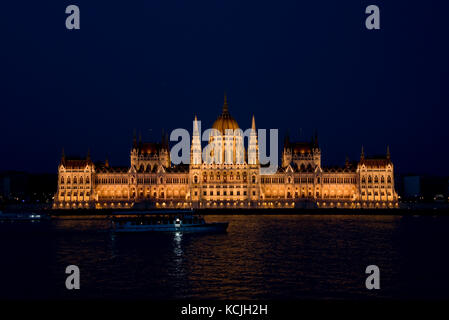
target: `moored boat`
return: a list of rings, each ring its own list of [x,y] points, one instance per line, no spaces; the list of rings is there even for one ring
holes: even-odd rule
[[[218,232],[225,232],[228,226],[228,222],[218,223],[207,223],[200,215],[185,214],[145,215],[141,214],[140,216],[134,217],[116,217],[112,218],[113,226],[113,230],[118,233],[154,232],[172,232],[195,233]]]
[[[6,213],[0,212],[0,221],[33,221],[47,219],[48,217],[47,215],[35,213]]]

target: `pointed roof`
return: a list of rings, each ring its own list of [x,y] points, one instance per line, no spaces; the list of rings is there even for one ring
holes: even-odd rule
[[[227,97],[225,93],[224,100],[224,102],[223,106],[222,113],[213,124],[212,128],[222,132],[220,133],[224,135],[226,132],[226,130],[230,129],[234,130],[239,129],[239,127],[237,121],[230,115],[227,101]]]
[[[224,94],[224,101],[222,113],[225,114],[225,113],[229,114],[229,110],[228,105],[226,91]]]

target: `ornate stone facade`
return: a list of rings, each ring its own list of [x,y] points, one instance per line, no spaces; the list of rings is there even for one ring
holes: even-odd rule
[[[248,141],[248,153],[245,149],[242,135],[236,130],[232,135],[225,132],[230,129],[234,130],[240,127],[232,117],[225,97],[222,113],[211,127],[217,131],[210,135],[209,145],[215,146],[210,154],[213,161],[204,161],[202,155],[204,151],[201,145],[198,123],[195,116],[191,147],[190,164],[172,165],[170,158],[168,137],[162,137],[162,143],[145,143],[134,138],[129,167],[112,167],[107,163],[93,163],[89,155],[84,159],[69,159],[63,154],[59,168],[58,189],[55,195],[54,208],[64,209],[77,208],[150,208],[296,208],[310,207],[327,208],[338,207],[345,208],[380,208],[397,207],[398,196],[395,190],[393,165],[388,148],[385,156],[374,158],[365,157],[363,150],[359,161],[355,162],[346,161],[345,167],[323,167],[321,163],[321,153],[317,135],[309,142],[291,142],[287,136],[284,142],[281,165],[275,174],[261,175],[255,120],[253,116],[252,128]]]

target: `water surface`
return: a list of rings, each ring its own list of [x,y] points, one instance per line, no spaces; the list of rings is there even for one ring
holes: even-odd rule
[[[34,223],[0,222],[0,298],[57,299],[87,298],[142,299],[337,299],[447,299],[449,295],[449,260],[446,255],[449,242],[449,217],[421,217],[328,215],[318,216],[231,215],[227,216],[206,216],[207,221],[230,221],[227,234],[112,234],[109,230],[109,223],[102,220],[61,220]],[[65,267],[72,264],[77,265],[81,272],[81,289],[68,291],[65,287]],[[372,264],[379,266],[381,273],[381,289],[369,291],[365,287],[365,268]]]

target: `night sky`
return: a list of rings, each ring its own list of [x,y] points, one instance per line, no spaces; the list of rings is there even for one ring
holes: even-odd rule
[[[141,131],[144,140],[158,140],[162,129],[186,128],[190,131],[195,113],[208,128],[221,112],[224,91],[228,96],[230,111],[242,129],[249,128],[254,113],[258,128],[279,128],[282,135],[289,129],[291,139],[308,139],[318,129],[324,165],[343,164],[346,156],[354,160],[359,158],[362,143],[367,154],[381,154],[389,144],[396,172],[442,175],[449,175],[448,155],[449,30],[447,1],[378,1],[247,1],[237,0],[215,1],[143,0],[129,1],[19,1],[2,2],[0,13],[0,80],[0,145],[1,153],[0,170],[20,170],[34,172],[56,172],[63,147],[67,155],[85,156],[89,147],[94,161],[109,158],[111,165],[128,165],[134,127]],[[365,7],[371,4],[379,5],[381,14],[381,31],[370,31],[365,28]],[[65,29],[65,7],[71,4],[79,5],[81,13],[81,30]]]

